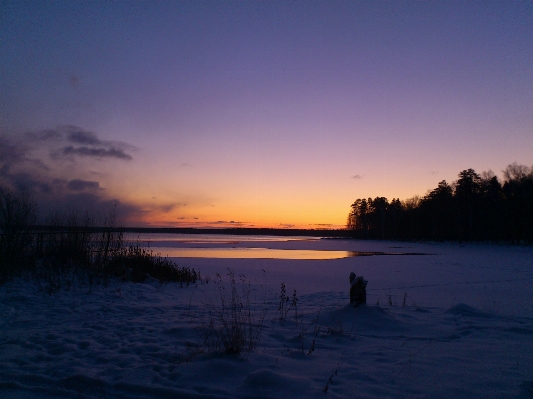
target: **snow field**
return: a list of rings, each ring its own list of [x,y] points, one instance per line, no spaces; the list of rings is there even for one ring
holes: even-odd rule
[[[153,279],[141,284],[114,282],[111,286],[88,292],[81,287],[48,295],[38,291],[33,283],[19,280],[0,288],[0,397],[5,398],[177,398],[451,398],[531,398],[533,391],[533,341],[532,248],[477,245],[461,247],[449,244],[360,243],[322,240],[310,243],[274,243],[278,245],[337,249],[357,245],[367,250],[402,251],[431,253],[432,255],[398,255],[362,257],[325,261],[198,259],[176,259],[179,265],[200,269],[203,277],[210,276],[210,282],[182,288],[174,284],[160,286]],[[227,268],[245,276],[250,286],[250,307],[260,339],[253,351],[232,355],[210,351],[204,340],[211,310],[218,305],[218,290],[213,278],[219,272],[228,289]],[[368,280],[368,305],[357,308],[348,305],[348,277],[351,270]],[[297,290],[297,308],[290,307],[284,319],[280,321],[279,298],[282,281],[289,299]]]

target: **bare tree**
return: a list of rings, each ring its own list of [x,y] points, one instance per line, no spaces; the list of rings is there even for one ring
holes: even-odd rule
[[[515,181],[519,181],[529,177],[529,178],[533,178],[533,167],[526,167],[528,166],[518,164],[515,162],[509,165],[503,170],[504,178],[506,182]]]

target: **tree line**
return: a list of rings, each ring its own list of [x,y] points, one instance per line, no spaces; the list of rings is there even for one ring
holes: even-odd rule
[[[513,163],[503,170],[503,182],[491,171],[478,174],[472,169],[463,170],[458,175],[458,179],[450,184],[444,180],[438,183],[437,187],[422,197],[417,196],[403,201],[394,197],[390,203],[386,197],[358,199],[352,204],[346,226],[354,238],[451,241],[483,241],[524,243],[533,244],[533,168]]]

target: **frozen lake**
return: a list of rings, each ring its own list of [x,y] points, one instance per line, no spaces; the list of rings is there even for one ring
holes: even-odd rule
[[[262,236],[231,235],[173,234],[149,233],[140,235],[128,234],[124,239],[129,243],[138,243],[149,248],[155,252],[167,257],[184,258],[269,259],[318,260],[336,259],[361,256],[390,255],[425,255],[398,251],[399,247],[393,247],[394,251],[378,252],[325,249],[314,249],[321,240],[320,238],[308,237]],[[282,243],[290,245],[278,245]]]
[[[348,284],[348,276],[352,271],[368,280],[368,301],[373,304],[390,300],[403,303],[403,297],[407,295],[413,302],[421,306],[452,306],[461,301],[482,309],[515,314],[533,316],[533,248],[529,247],[484,244],[424,243],[327,239],[299,237],[165,234],[152,234],[127,238],[149,243],[150,248],[161,255],[173,257],[178,265],[194,268],[206,276],[221,273],[230,268],[256,282],[266,281],[271,284],[278,284],[282,281],[299,281],[297,289],[301,292],[327,291],[346,292]]]

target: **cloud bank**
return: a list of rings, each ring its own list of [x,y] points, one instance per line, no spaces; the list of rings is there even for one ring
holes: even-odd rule
[[[67,211],[88,211],[103,216],[115,211],[119,219],[126,220],[144,210],[136,206],[122,202],[119,198],[114,198],[102,187],[101,182],[89,177],[88,166],[93,162],[105,162],[113,159],[123,163],[134,160],[130,152],[135,151],[135,147],[123,142],[103,140],[94,133],[80,127],[68,125],[34,132],[29,132],[18,138],[4,134],[0,136],[0,185],[15,191],[23,191],[29,194],[38,205],[40,215],[43,221],[55,214]]]

